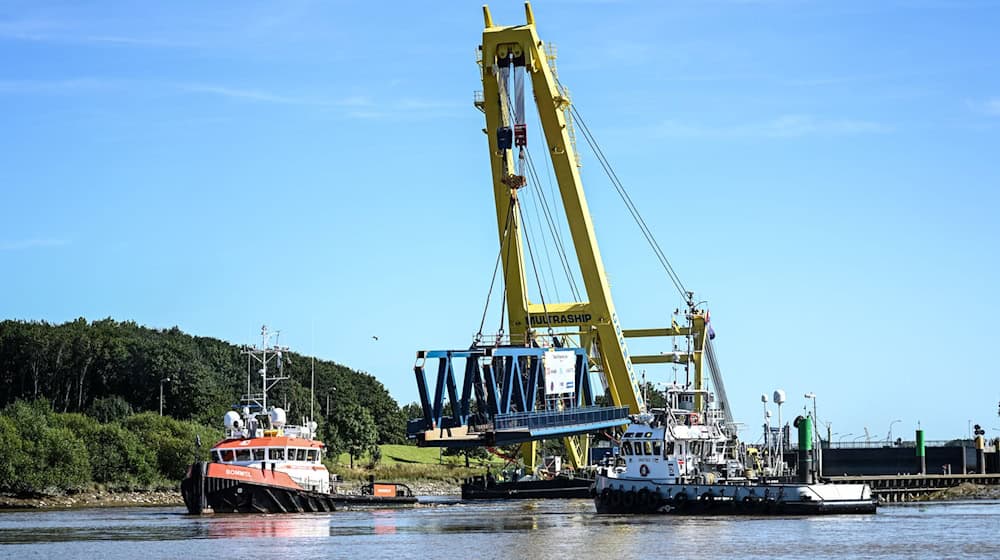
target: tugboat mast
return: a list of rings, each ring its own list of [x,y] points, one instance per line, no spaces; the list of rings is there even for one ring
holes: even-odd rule
[[[289,347],[277,345],[277,341],[280,335],[280,331],[271,332],[265,324],[261,328],[262,343],[260,347],[247,345],[243,346],[241,353],[248,356],[248,379],[247,394],[243,397],[242,402],[249,406],[257,405],[262,413],[267,413],[267,392],[278,382],[289,378],[283,375],[283,366],[284,360],[283,353],[288,351]],[[261,376],[261,393],[255,394],[251,392],[252,366],[254,362],[260,365],[258,372]],[[278,377],[268,377],[268,366],[271,361],[276,363],[278,371]],[[273,335],[276,344],[270,346],[270,340]]]

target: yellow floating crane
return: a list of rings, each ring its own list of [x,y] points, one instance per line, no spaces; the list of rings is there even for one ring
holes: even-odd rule
[[[694,391],[704,390],[703,359],[706,350],[708,314],[694,303],[692,294],[687,292],[686,326],[675,323],[663,328],[623,329],[614,305],[583,188],[573,134],[570,96],[555,77],[554,61],[536,31],[534,15],[530,3],[525,2],[525,24],[510,26],[495,25],[488,6],[482,6],[485,26],[479,53],[483,89],[475,104],[485,116],[496,213],[505,284],[509,339],[538,344],[540,330],[567,338],[588,352],[591,370],[601,375],[612,403],[627,407],[632,414],[645,412],[646,407],[633,364],[678,363],[692,366]],[[527,146],[527,129],[524,112],[524,76],[528,77],[565,214],[587,297],[578,301],[534,302],[529,300],[522,223],[518,194],[529,184],[520,164]],[[691,345],[686,351],[630,357],[626,337],[690,337]],[[565,439],[570,462],[578,468],[586,463],[585,439],[569,438]],[[521,448],[527,468],[535,467],[535,441]],[[698,392],[694,410],[704,410],[702,392]]]

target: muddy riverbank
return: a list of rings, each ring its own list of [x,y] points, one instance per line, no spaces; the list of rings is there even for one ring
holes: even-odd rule
[[[169,506],[182,506],[183,502],[179,489],[173,490],[142,491],[134,492],[114,492],[102,490],[55,495],[35,496],[21,496],[0,494],[0,510],[29,509],[54,509],[104,507]],[[418,496],[460,496],[460,486],[454,482],[434,480],[403,481]],[[338,487],[338,492],[349,494],[359,494],[363,481],[342,481]]]

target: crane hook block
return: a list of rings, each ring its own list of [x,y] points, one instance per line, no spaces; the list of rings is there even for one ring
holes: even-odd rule
[[[515,124],[514,129],[514,144],[518,147],[526,147],[527,141],[527,137],[526,124]]]
[[[509,127],[499,127],[497,130],[497,142],[499,150],[507,150],[512,148],[513,142],[513,130]]]

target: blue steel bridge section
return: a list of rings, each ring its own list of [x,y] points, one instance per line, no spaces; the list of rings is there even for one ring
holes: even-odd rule
[[[408,421],[407,435],[421,446],[464,447],[504,445],[587,433],[622,425],[628,422],[628,407],[597,407],[591,383],[586,352],[580,348],[560,348],[556,350],[575,353],[574,392],[546,397],[543,357],[548,350],[541,348],[503,347],[476,347],[466,350],[439,350],[418,352],[416,364],[414,368],[423,417]],[[427,363],[437,360],[433,392],[428,382]],[[461,392],[457,382],[456,371],[462,371]]]

